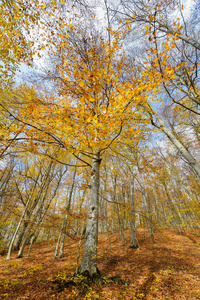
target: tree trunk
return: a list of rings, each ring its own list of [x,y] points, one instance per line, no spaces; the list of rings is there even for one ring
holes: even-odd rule
[[[200,178],[200,166],[193,156],[192,155],[189,150],[184,147],[184,146],[169,129],[168,129],[163,120],[157,113],[152,111],[152,112],[155,116],[158,122],[159,122],[160,128],[168,137],[174,145],[181,153],[183,156],[187,161],[190,167],[192,168],[199,178]]]
[[[17,240],[13,248],[13,251],[18,251],[20,247],[20,245],[22,241],[24,234],[28,225],[28,222],[26,221],[24,221],[23,227],[21,231],[18,236]]]
[[[22,215],[19,222],[15,232],[11,241],[7,255],[7,256],[6,260],[10,260],[11,253],[14,242],[17,235],[22,222],[26,214],[28,207],[28,206],[30,202],[32,197],[29,197],[29,199],[26,204],[26,206]]]
[[[86,276],[91,279],[97,282],[100,277],[100,273],[97,267],[97,254],[98,232],[98,219],[99,197],[99,175],[100,165],[101,161],[99,152],[93,156],[92,170],[91,185],[90,196],[90,200],[87,219],[86,232],[84,247],[84,251],[80,265],[78,269],[78,273]]]
[[[151,242],[153,243],[154,239],[154,235],[153,228],[151,222],[151,216],[148,204],[147,196],[146,194],[144,180],[141,173],[140,174],[140,170],[138,166],[137,178],[139,185],[140,185],[143,199],[146,216],[147,224],[149,230]]]
[[[162,182],[164,189],[165,192],[168,200],[168,203],[172,212],[172,216],[171,217],[173,221],[173,225],[174,223],[175,225],[178,229],[181,234],[182,230],[182,226],[181,228],[182,222],[182,220],[180,215],[173,201],[169,191],[167,185],[165,181],[162,181]]]
[[[77,167],[76,166],[74,172],[73,176],[72,183],[70,191],[69,198],[66,204],[66,209],[65,213],[61,230],[60,245],[60,249],[59,256],[57,257],[61,258],[63,257],[64,249],[64,245],[66,230],[68,217],[68,213],[70,209],[72,197],[74,186],[75,182],[76,172]]]
[[[135,211],[134,198],[134,178],[132,174],[131,183],[131,198],[130,196],[131,204],[131,209],[132,207],[131,216],[131,244],[130,248],[136,249],[137,247],[138,249],[138,246],[136,242],[136,238],[135,221],[135,213],[134,209]]]
[[[82,206],[84,200],[86,199],[84,198],[88,198],[87,191],[86,193],[86,188],[84,188],[83,195],[82,195],[80,204],[78,212],[80,216],[81,212]],[[77,218],[76,223],[76,236],[78,237],[80,233],[81,235],[82,229],[82,225],[80,221],[79,222],[79,218]]]

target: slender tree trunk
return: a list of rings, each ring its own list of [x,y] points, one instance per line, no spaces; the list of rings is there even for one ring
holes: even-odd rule
[[[13,248],[13,251],[18,251],[23,238],[25,232],[28,225],[28,222],[26,221],[24,221],[23,227],[21,231],[18,236],[17,240]]]
[[[85,228],[82,228],[80,237],[78,245],[77,260],[76,271],[76,275],[77,275],[79,267],[79,260],[81,245],[82,241],[84,238],[85,232]]]
[[[33,243],[35,243],[39,235],[40,231],[40,227],[43,221],[45,215],[48,210],[49,207],[54,197],[53,195],[52,200],[51,198],[49,202],[44,209],[43,213],[42,213],[37,221],[34,231],[34,232],[30,237],[29,235],[30,241],[30,246],[29,248],[27,257],[29,257],[30,251]]]
[[[75,182],[76,172],[77,168],[76,166],[74,172],[73,176],[72,183],[69,196],[68,202],[66,206],[66,210],[65,213],[61,230],[60,247],[60,249],[59,256],[57,257],[62,258],[63,256],[64,250],[64,246],[65,234],[67,223],[69,210],[71,205],[72,196]]]
[[[86,276],[92,279],[97,282],[100,277],[100,273],[97,267],[97,254],[98,232],[98,218],[99,196],[99,175],[100,165],[101,161],[99,153],[98,153],[93,156],[92,171],[91,185],[90,196],[90,200],[88,212],[85,241],[84,246],[84,250],[82,258],[80,265],[78,269],[78,273]]]
[[[79,218],[77,218],[76,225],[76,229],[77,227],[76,231],[76,235],[78,238],[79,234],[81,234],[82,230],[81,221],[80,223]],[[85,199],[85,198],[89,197],[87,196],[86,187],[83,192],[83,197],[82,195],[81,200],[78,213],[79,213],[80,216],[81,212],[83,202]]]
[[[189,150],[184,147],[184,146],[177,138],[173,133],[173,132],[169,130],[163,120],[157,113],[152,111],[159,123],[160,127],[160,128],[168,137],[174,145],[181,153],[183,156],[187,161],[189,165],[197,175],[200,179],[200,166],[199,164],[192,155]]]
[[[180,215],[173,201],[169,191],[167,185],[165,181],[162,181],[163,186],[168,200],[168,202],[170,206],[172,213],[173,213],[172,218],[173,222],[178,229],[181,235],[182,232],[182,228],[181,226],[182,224],[182,220]]]
[[[134,209],[135,211],[134,198],[134,178],[132,174],[131,183],[131,190],[130,199],[132,211],[131,212],[131,244],[130,248],[136,249],[137,247],[138,249],[138,246],[136,242],[136,238],[135,221],[135,213]]]
[[[29,249],[28,252],[27,257],[29,257],[30,253],[33,243],[35,243],[37,239],[40,232],[40,231],[39,227],[36,232],[31,236]]]
[[[30,235],[31,231],[34,226],[35,226],[37,230],[37,226],[38,227],[40,223],[43,218],[43,211],[44,203],[46,199],[47,194],[49,185],[50,185],[50,180],[49,180],[45,188],[44,194],[42,198],[38,201],[38,208],[32,221],[29,226],[28,226],[26,231],[23,237],[23,238],[20,249],[16,258],[20,258],[23,257],[23,252],[26,244]],[[46,213],[45,209],[44,210]]]
[[[153,228],[151,224],[150,213],[148,204],[147,197],[146,193],[145,188],[144,180],[140,172],[139,167],[138,170],[137,179],[140,185],[142,193],[144,203],[145,213],[146,213],[147,225],[149,230],[151,242],[153,243],[154,239],[154,235]]]
[[[61,237],[62,232],[60,230],[59,235],[56,246],[53,258],[55,260],[57,255],[60,243]]]
[[[10,260],[10,257],[13,245],[18,232],[24,217],[25,217],[26,211],[27,213],[28,206],[30,202],[32,197],[29,197],[29,199],[27,203],[26,204],[25,210],[24,211],[21,217],[15,232],[11,241],[7,255],[7,256],[6,260]]]

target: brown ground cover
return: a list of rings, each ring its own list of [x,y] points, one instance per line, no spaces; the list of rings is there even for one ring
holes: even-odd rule
[[[51,299],[110,299],[115,300],[119,299],[146,300],[154,299],[159,300],[170,300],[174,299],[181,300],[195,300],[200,299],[200,237],[197,237],[193,232],[188,232],[181,235],[175,230],[171,229],[156,233],[154,246],[150,241],[147,230],[142,229],[138,229],[138,237],[140,249],[129,249],[130,234],[129,230],[126,231],[127,245],[122,246],[118,234],[109,235],[111,243],[109,243],[108,235],[104,234],[99,236],[98,257],[98,265],[104,279],[105,285],[100,285],[93,283],[89,284],[81,279],[73,277],[76,267],[78,243],[68,238],[65,247],[65,254],[63,258],[53,261],[53,255],[55,248],[55,241],[38,242],[34,244],[29,258],[27,258],[28,246],[26,249],[23,259],[15,259],[16,253],[13,253],[10,261],[5,261],[5,256],[0,258],[0,300],[7,299],[11,300],[28,299],[46,300]],[[110,276],[115,276],[116,280],[112,280]]]

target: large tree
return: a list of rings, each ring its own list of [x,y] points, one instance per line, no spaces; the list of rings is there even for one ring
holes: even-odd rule
[[[54,34],[46,37],[50,46],[46,46],[49,53],[49,63],[42,71],[42,79],[48,81],[52,88],[53,92],[44,94],[25,86],[15,91],[14,100],[18,99],[16,104],[17,112],[12,109],[8,110],[11,116],[25,127],[21,138],[31,152],[41,153],[41,145],[50,144],[75,156],[86,166],[91,167],[90,198],[89,202],[84,251],[79,268],[79,272],[93,278],[99,277],[99,272],[97,266],[98,216],[99,204],[99,175],[100,165],[104,152],[116,143],[119,138],[131,133],[132,137],[138,136],[140,123],[143,117],[137,103],[142,104],[143,100],[140,94],[140,84],[136,85],[137,78],[128,81],[124,81],[124,73],[130,71],[126,63],[122,45],[123,32],[111,32],[112,40],[105,38],[98,33],[67,25],[59,20],[59,27],[55,30]],[[135,130],[138,123],[138,131]]]

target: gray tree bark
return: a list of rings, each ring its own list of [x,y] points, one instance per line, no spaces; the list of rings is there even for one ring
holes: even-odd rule
[[[173,133],[173,132],[168,129],[165,123],[161,117],[154,111],[151,110],[152,113],[156,118],[159,124],[159,126],[157,126],[154,124],[155,126],[160,128],[167,136],[176,148],[180,151],[183,156],[187,161],[192,170],[196,173],[196,174],[200,179],[200,165],[192,155],[189,150],[184,147],[184,146],[177,138]]]
[[[99,197],[99,175],[100,165],[101,161],[99,152],[93,156],[92,171],[91,183],[90,198],[88,213],[87,220],[85,240],[84,246],[84,250],[80,265],[78,269],[78,273],[86,276],[97,282],[100,277],[100,273],[97,267],[97,255],[98,233],[98,219]]]
[[[134,249],[138,248],[137,241],[136,243],[136,238],[135,221],[135,213],[134,196],[134,178],[132,174],[131,183],[131,190],[130,199],[132,211],[131,212],[131,245],[130,247]]]
[[[153,243],[154,239],[154,236],[153,227],[152,227],[150,215],[151,215],[149,209],[147,197],[145,189],[145,185],[143,177],[141,173],[140,174],[140,170],[138,166],[137,179],[137,180],[141,188],[141,189],[144,205],[146,215],[147,225],[149,230],[151,242]],[[147,217],[148,215],[148,219]]]
[[[59,258],[62,258],[64,253],[64,243],[65,239],[67,222],[68,218],[68,213],[70,209],[72,197],[75,181],[77,167],[76,166],[74,172],[73,176],[72,183],[70,191],[68,200],[66,204],[66,209],[65,214],[64,216],[62,225],[61,230],[59,241],[60,245]],[[58,253],[55,253],[54,258],[54,260],[57,254]]]
[[[26,206],[22,215],[19,222],[14,234],[10,244],[9,249],[8,251],[6,260],[10,260],[11,253],[14,242],[20,227],[23,220],[26,214],[28,207],[29,204],[31,200],[31,196],[27,202]]]

